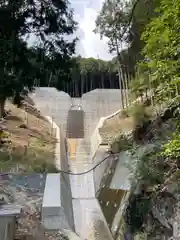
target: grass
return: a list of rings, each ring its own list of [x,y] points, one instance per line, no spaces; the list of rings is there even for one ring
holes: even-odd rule
[[[103,124],[102,128],[99,129],[99,131],[103,139],[103,143],[110,143],[115,137],[119,135],[119,133],[124,133],[128,132],[134,128],[134,122],[132,117],[125,117],[120,114],[122,113],[118,113],[118,114],[109,119],[105,120],[104,124]]]
[[[147,116],[146,117],[144,112],[151,113],[151,116],[148,116],[149,118],[153,117],[154,113],[155,113],[151,106],[144,107],[144,111],[143,109],[140,105],[136,104],[128,109],[125,109],[120,112],[114,116],[104,121],[103,127],[99,129],[99,131],[103,140],[104,145],[105,144],[108,144],[112,142],[112,140],[119,136],[120,133],[123,134],[134,130],[138,123],[140,124]]]
[[[56,140],[55,139],[55,134],[50,125],[46,120],[37,117],[31,113],[26,113],[23,109],[17,108],[15,106],[8,102],[6,106],[6,110],[10,110],[10,114],[6,117],[4,125],[6,126],[8,135],[8,142],[4,144],[0,147],[0,166],[1,172],[10,171],[19,169],[19,171],[28,172],[39,172],[48,171],[52,172],[56,171],[54,164],[54,148]]]

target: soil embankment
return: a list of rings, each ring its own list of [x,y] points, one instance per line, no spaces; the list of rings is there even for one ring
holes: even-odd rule
[[[55,171],[54,162],[54,153],[55,137],[52,127],[36,108],[35,104],[31,98],[27,97],[23,102],[21,107],[17,109],[17,107],[8,101],[5,108],[6,112],[6,116],[0,121],[1,133],[0,158],[0,168],[1,172],[9,171],[28,172],[34,172]]]

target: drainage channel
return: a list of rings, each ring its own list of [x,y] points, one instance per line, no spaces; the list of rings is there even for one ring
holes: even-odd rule
[[[94,172],[92,171],[88,173],[83,175],[76,175],[70,176],[70,180],[72,195],[73,200],[72,200],[74,219],[75,230],[78,235],[85,239],[98,240],[104,240],[102,239],[111,240],[112,237],[105,218],[98,200],[96,197],[95,187],[94,180]],[[93,162],[90,156],[90,152],[88,152],[90,141],[83,139],[67,139],[69,148],[69,167],[71,172],[75,173],[87,171],[93,167]]]
[[[89,138],[96,124],[101,116],[104,116],[116,111],[120,108],[119,94],[108,94],[109,98],[105,94],[103,99],[109,99],[107,103],[103,101],[102,105],[101,96],[103,91],[95,91],[82,98],[82,105],[81,109],[77,108],[73,105],[81,104],[80,99],[72,99],[66,94],[62,92],[55,92],[55,90],[47,88],[49,89],[38,89],[37,93],[34,97],[39,109],[46,115],[52,116],[54,121],[59,125],[64,133],[65,133],[68,126],[70,132],[66,135],[66,139],[69,146],[69,157],[68,162],[70,171],[74,173],[83,172],[91,168],[104,158],[104,151],[100,152],[98,156],[99,159],[92,159],[90,153],[91,146]],[[103,239],[111,240],[112,236],[107,223],[113,222],[110,218],[109,220],[104,219],[109,217],[111,209],[108,207],[107,213],[101,210],[107,207],[107,201],[104,199],[106,194],[101,194],[101,196],[97,196],[97,190],[99,186],[107,164],[102,164],[96,170],[80,176],[70,175],[65,175],[64,178],[68,177],[70,181],[71,193],[68,192],[68,188],[61,177],[54,175],[49,181],[48,193],[46,194],[47,198],[47,204],[46,208],[50,210],[53,201],[54,206],[55,204],[54,200],[49,198],[53,190],[51,186],[57,187],[56,189],[60,188],[61,195],[65,196],[60,201],[56,203],[57,207],[61,210],[57,217],[53,222],[55,226],[51,226],[52,222],[52,216],[49,217],[50,221],[47,222],[47,227],[53,229],[61,225],[63,229],[65,220],[63,221],[64,217],[68,218],[69,222],[74,218],[74,224],[69,224],[72,230],[74,227],[75,231],[84,239],[105,240]],[[71,107],[71,103],[77,115],[83,107],[85,118],[82,118],[83,114],[75,117],[67,116]],[[110,97],[117,95],[117,99],[111,101]],[[62,162],[62,169],[67,169],[63,166],[66,165],[67,161]],[[59,190],[53,198],[59,198]],[[68,212],[72,204],[72,216]],[[61,158],[66,160],[65,156],[61,156]],[[56,185],[54,180],[57,177]],[[104,201],[100,204],[101,200]],[[81,125],[85,125],[82,128]]]

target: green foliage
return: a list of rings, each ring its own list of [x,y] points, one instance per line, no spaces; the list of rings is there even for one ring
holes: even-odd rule
[[[118,76],[117,75],[116,63],[113,61],[104,61],[100,59],[88,58],[81,58],[79,55],[78,57],[74,57],[72,60],[71,75],[70,77],[72,81],[66,86],[63,90],[67,91],[71,96],[75,93],[75,96],[81,96],[81,94],[95,89],[98,88],[119,88]]]
[[[180,132],[179,132],[175,134],[173,134],[173,138],[167,143],[163,146],[163,149],[162,156],[164,156],[164,157],[173,159],[180,160]]]
[[[64,39],[64,35],[70,35],[75,31],[76,24],[73,20],[73,14],[67,1],[61,1],[60,6],[54,0],[53,3],[45,1],[20,1],[22,0],[15,1],[9,0],[7,1],[1,1],[0,6],[0,76],[1,80],[0,91],[0,116],[3,115],[4,109],[4,105],[6,98],[20,95],[33,90],[34,81],[43,79],[44,75],[51,74],[54,78],[57,88],[60,88],[60,81],[68,75],[69,69],[70,57],[74,52],[76,39],[71,42],[69,42]],[[32,49],[29,48],[25,40],[30,34],[32,34],[36,36],[38,40],[37,47]],[[46,72],[48,68],[50,72]]]
[[[131,149],[133,145],[132,140],[128,138],[128,137],[121,133],[118,133],[120,134],[116,136],[112,141],[110,145],[111,151],[114,153],[118,153],[122,151],[125,151]]]
[[[107,37],[109,40],[109,44],[108,42],[110,52],[114,52],[114,50],[117,54],[117,48],[120,49],[121,47],[121,43],[124,37],[125,37],[123,34],[127,26],[128,22],[128,17],[129,17],[126,11],[124,10],[128,7],[128,3],[120,0],[121,1],[115,1],[117,2],[110,0],[104,2],[100,13],[96,21],[96,27],[95,31],[96,33],[100,33],[101,37]]]
[[[128,36],[128,43],[130,43],[129,51],[129,55],[133,56],[134,57],[134,61],[136,64],[138,60],[139,61],[143,59],[143,57],[141,53],[142,48],[143,48],[145,43],[141,40],[141,36],[144,31],[146,26],[155,15],[156,14],[154,10],[159,4],[159,0],[149,0],[143,1],[145,0],[139,0],[136,5],[132,19],[132,24],[131,22],[130,30]],[[134,5],[136,2],[136,0],[131,0],[131,5]],[[131,10],[130,8],[129,12]]]
[[[147,233],[143,232],[139,232],[141,233],[137,233],[134,238],[134,240],[147,240]]]
[[[123,109],[122,108],[120,115],[122,118],[126,118],[129,117],[129,113],[127,108]]]
[[[145,123],[150,119],[151,115],[147,108],[144,104],[136,103],[134,104],[128,109],[129,115],[129,116],[133,117],[135,125],[136,126],[141,126]]]
[[[142,40],[145,41],[145,46],[143,50],[144,57],[148,60],[145,64],[151,72],[151,82],[157,101],[161,101],[169,99],[174,97],[178,94],[180,86],[179,63],[179,36],[180,24],[179,20],[180,8],[180,1],[176,0],[172,2],[168,0],[161,0],[159,8],[157,8],[157,16],[148,24],[145,31],[142,36]]]
[[[127,1],[117,0],[113,1],[105,0],[101,9],[101,11],[96,21],[96,27],[95,32],[100,33],[101,37],[107,37],[109,41],[109,52],[115,52],[117,55],[116,59],[120,60],[120,63],[128,67],[130,75],[134,75],[135,71],[135,66],[137,62],[142,59],[141,51],[144,45],[144,41],[141,40],[141,35],[144,30],[146,25],[154,15],[154,10],[159,4],[159,0],[146,0],[148,1],[140,0],[135,0]],[[126,42],[128,45],[127,49],[121,50],[122,46],[122,42]]]
[[[164,163],[163,157],[162,157],[158,154],[161,152],[161,148],[157,146],[155,148],[145,151],[145,152],[138,160],[138,164],[135,175],[136,181],[136,182],[140,182],[144,184],[144,187],[147,191],[147,188],[151,188],[152,190],[156,191],[156,186],[160,184],[163,184],[166,178],[165,175],[166,170],[170,169],[169,168],[168,165]]]

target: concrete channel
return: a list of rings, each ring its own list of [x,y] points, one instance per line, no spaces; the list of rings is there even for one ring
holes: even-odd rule
[[[118,206],[114,200],[122,194],[115,194],[115,189],[109,189],[111,182],[108,173],[111,169],[116,159],[111,156],[108,160],[103,162],[101,166],[83,175],[69,175],[65,173],[51,174],[47,174],[42,211],[42,216],[45,227],[50,230],[57,230],[70,229],[78,234],[82,239],[109,240],[113,239],[111,228],[113,222],[112,211],[115,216]],[[67,93],[59,92],[52,88],[38,88],[32,96],[42,114],[50,116],[60,130],[59,133],[59,169],[73,173],[78,173],[87,171],[102,160],[108,156],[107,151],[107,146],[99,146],[98,137],[96,127],[101,117],[105,117],[115,112],[121,108],[120,100],[121,98],[119,90],[105,89],[97,89],[83,95],[81,99],[71,99]],[[108,206],[108,211],[103,210]],[[106,183],[105,187],[102,183]]]

